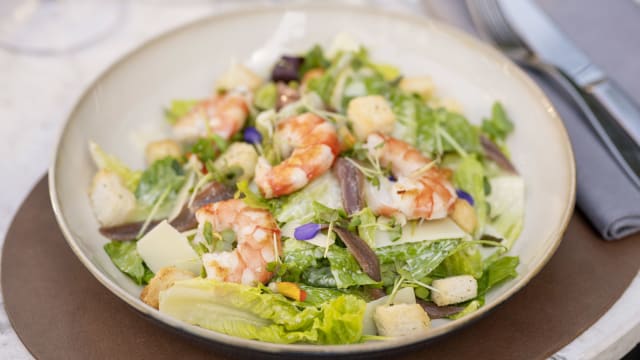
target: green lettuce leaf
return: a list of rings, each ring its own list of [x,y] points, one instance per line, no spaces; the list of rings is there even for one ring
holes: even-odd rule
[[[516,269],[519,263],[519,258],[514,256],[504,256],[487,265],[482,276],[478,281],[478,297],[481,298],[492,288],[509,279],[514,278],[518,275]]]
[[[143,285],[148,283],[155,274],[144,264],[143,260],[138,253],[136,249],[136,243],[134,242],[112,241],[104,245],[104,249],[116,267],[131,278],[139,285]]]
[[[388,265],[395,265],[396,271],[406,277],[404,278],[419,280],[429,275],[443,261],[453,252],[457,249],[460,243],[460,239],[449,239],[445,240],[416,242],[389,246],[374,249],[379,258],[383,269],[390,270]],[[387,272],[387,276],[393,276],[393,273]],[[385,272],[383,270],[383,278]]]
[[[301,281],[306,284],[313,286],[324,288],[337,288],[337,283],[336,278],[333,273],[331,266],[327,265],[326,266],[316,267],[309,267],[305,269],[301,276]]]
[[[392,81],[398,78],[401,74],[399,69],[393,65],[380,63],[371,63],[371,65],[376,71],[378,73],[383,76],[384,80],[388,81]]]
[[[341,296],[345,294],[345,292],[337,289],[320,287],[315,287],[303,284],[300,285],[300,288],[304,290],[307,295],[304,302],[313,305],[320,305],[334,298]]]
[[[163,194],[167,192],[169,194],[162,203],[170,205],[185,181],[184,170],[178,161],[175,158],[167,157],[156,161],[143,172],[135,192],[136,197],[141,205],[148,207],[153,207]]]
[[[448,318],[453,320],[458,319],[478,310],[484,303],[486,293],[492,288],[500,284],[509,279],[517,277],[517,273],[516,269],[519,263],[519,257],[514,257],[504,256],[484,265],[486,266],[481,276],[478,280],[478,294],[476,298],[466,303],[465,307],[462,311],[451,316]]]
[[[393,113],[395,114],[396,122],[393,135],[419,148],[423,151],[433,154],[435,151],[435,144],[433,135],[429,136],[424,134],[420,135],[420,142],[418,142],[418,121],[415,119],[426,119],[421,122],[421,133],[429,130],[426,123],[429,118],[427,118],[429,109],[423,103],[421,99],[417,96],[397,90],[391,93],[389,98]]]
[[[321,76],[310,80],[307,85],[307,89],[312,92],[315,92],[322,99],[324,103],[329,103],[332,91],[335,85],[336,80],[334,76],[330,73],[326,73]]]
[[[164,115],[165,113],[165,118],[170,124],[174,124],[182,117],[188,114],[191,110],[200,100],[172,100],[169,107],[165,108]]]
[[[210,137],[204,138],[200,138],[190,147],[190,152],[196,155],[200,161],[204,163],[215,160],[220,154],[226,150],[229,145],[227,141],[218,135],[212,133]]]
[[[317,306],[293,302],[278,294],[267,293],[258,288],[232,283],[224,283],[198,278],[179,282],[160,294],[160,311],[185,322],[230,335],[245,338],[277,343],[347,344],[359,341],[362,335],[362,321],[366,302],[353,295],[345,295],[334,298]]]
[[[482,148],[480,142],[479,132],[465,117],[460,114],[448,111],[444,109],[437,109],[435,111],[440,127],[440,131],[444,131],[453,138],[456,143],[464,150],[468,153],[480,153]],[[442,142],[444,152],[445,151],[458,151],[455,145],[445,139]]]
[[[375,243],[375,236],[376,230],[378,226],[377,219],[373,212],[367,207],[356,214],[354,214],[352,218],[356,218],[358,223],[357,228],[357,232],[359,237],[363,239],[369,246],[373,247]]]
[[[308,279],[308,271],[314,269],[328,268],[328,260],[323,259],[324,249],[304,242],[293,239],[286,239],[283,243],[283,262],[284,270],[280,279],[283,281],[302,282],[304,277],[304,282],[316,286],[327,287],[327,275],[316,272],[310,276],[314,279],[319,279],[320,283]],[[328,276],[333,277],[329,269]],[[335,285],[335,278],[333,282]]]
[[[137,187],[141,177],[142,173],[141,171],[135,171],[131,169],[115,157],[106,153],[100,146],[93,142],[89,142],[90,153],[95,164],[100,169],[105,169],[113,172],[118,175],[126,187],[133,192]]]
[[[396,116],[397,122],[394,132],[394,136],[398,137],[417,147],[422,151],[433,156],[455,151],[464,155],[471,153],[480,153],[482,149],[478,130],[462,115],[448,111],[444,108],[432,109],[417,95],[395,90],[390,95],[392,110]]]
[[[476,300],[472,300],[467,304],[463,310],[455,314],[448,317],[449,319],[454,320],[461,318],[477,310],[483,305],[483,301]]]
[[[275,108],[278,93],[276,85],[272,82],[270,82],[265,84],[258,88],[255,94],[254,103],[259,109],[265,110]]]
[[[482,130],[490,139],[500,145],[505,139],[514,129],[513,122],[509,119],[500,102],[495,102],[492,107],[492,116],[488,119],[483,119],[481,127]]]
[[[319,287],[336,287],[340,290],[356,286],[379,284],[364,273],[355,259],[347,249],[332,244],[328,249],[326,258],[323,257],[325,249],[296,240],[290,239],[285,240],[283,261],[285,268],[281,280],[285,281],[300,282]],[[379,258],[383,277],[382,283],[386,285],[391,284],[400,273],[406,278],[420,280],[425,278],[452,253],[457,250],[460,243],[459,238],[449,240],[414,242],[378,248],[374,250]]]
[[[289,222],[294,221],[301,224],[311,221],[321,206],[334,210],[342,208],[342,201],[339,183],[335,177],[329,171],[323,175],[315,179],[302,189],[286,198],[283,202],[281,207],[275,213],[276,219],[280,222]]]
[[[479,280],[483,274],[484,265],[481,253],[476,246],[466,246],[462,245],[460,249],[452,254],[444,260],[431,276],[440,277],[447,277],[461,275],[470,275]]]
[[[332,244],[329,248],[325,259],[325,249],[317,246],[312,245],[293,239],[289,239],[284,242],[283,250],[284,254],[283,259],[285,270],[281,277],[282,281],[300,282],[319,287],[336,287],[340,289],[344,289],[352,286],[372,284],[377,283],[364,273],[355,259],[346,249]]]
[[[347,249],[332,245],[329,249],[327,256],[329,260],[331,272],[336,280],[336,287],[342,289],[354,286],[362,285],[377,284],[377,282],[364,273],[359,264]]]
[[[330,61],[325,57],[322,47],[316,44],[304,55],[304,59],[302,64],[299,70],[300,77],[304,76],[305,73],[312,69],[317,68],[321,68],[326,69],[330,65]]]

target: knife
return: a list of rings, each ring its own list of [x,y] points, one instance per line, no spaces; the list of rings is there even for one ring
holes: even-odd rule
[[[623,149],[622,155],[636,173],[640,175],[640,109],[619,86],[607,78],[604,72],[590,61],[587,55],[572,43],[553,22],[533,1],[525,0],[498,0],[501,11],[511,27],[542,62],[555,66],[583,94],[589,106],[597,116],[604,129],[618,146]]]

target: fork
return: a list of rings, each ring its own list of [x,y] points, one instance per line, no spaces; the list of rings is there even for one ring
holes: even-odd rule
[[[474,24],[484,38],[491,41],[511,59],[521,65],[539,71],[553,81],[570,97],[587,119],[592,128],[610,154],[623,170],[636,187],[640,188],[640,148],[619,124],[609,117],[596,101],[590,100],[588,95],[577,85],[554,66],[542,62],[536,55],[522,40],[509,24],[496,0],[465,0]]]

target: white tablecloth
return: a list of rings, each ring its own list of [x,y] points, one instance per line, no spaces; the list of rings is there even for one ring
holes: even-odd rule
[[[18,207],[33,186],[47,170],[52,157],[56,141],[69,111],[87,86],[111,63],[153,36],[190,21],[215,12],[225,11],[238,6],[246,6],[244,2],[228,3],[217,3],[213,1],[193,1],[177,2],[148,0],[126,3],[121,24],[105,39],[79,52],[59,56],[47,57],[27,56],[0,50],[0,159],[0,173],[3,190],[0,194],[0,241],[4,241],[4,236]],[[553,359],[618,359],[629,351],[640,339],[640,274],[615,305],[597,323],[555,355]],[[11,327],[3,308],[0,306],[0,358],[13,359],[31,359],[30,355],[19,340]],[[386,3],[377,0],[375,4],[390,7],[397,11],[422,12],[433,11],[435,7],[424,7],[417,5],[417,1],[405,3]],[[356,4],[364,1],[349,1]]]

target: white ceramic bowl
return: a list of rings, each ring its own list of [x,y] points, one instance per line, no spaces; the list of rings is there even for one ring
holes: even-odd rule
[[[572,212],[574,202],[575,170],[571,148],[564,127],[551,104],[537,86],[516,66],[495,50],[450,27],[434,21],[363,8],[309,5],[285,8],[263,8],[210,17],[156,38],[113,65],[87,90],[72,112],[58,145],[56,157],[50,171],[51,198],[58,222],[71,248],[93,275],[113,293],[141,312],[173,327],[214,342],[271,353],[346,354],[394,349],[442,335],[479,317],[518,291],[542,268],[555,251]],[[458,99],[471,122],[478,122],[490,113],[491,104],[496,100],[501,101],[515,123],[516,129],[508,141],[514,163],[526,180],[526,218],[523,232],[512,250],[521,260],[518,270],[519,276],[490,292],[483,308],[457,321],[436,321],[433,330],[425,337],[340,346],[282,345],[240,339],[186,324],[162,314],[138,300],[140,288],[116,269],[101,247],[107,240],[100,235],[88,201],[87,190],[95,170],[87,149],[90,138],[132,166],[143,167],[143,150],[139,142],[163,137],[169,130],[163,119],[162,110],[173,98],[201,98],[212,91],[214,81],[228,66],[232,59],[264,61],[253,52],[267,43],[274,45],[273,35],[287,11],[291,11],[287,18],[296,28],[288,44],[290,50],[302,52],[315,43],[327,45],[338,32],[347,32],[368,47],[375,60],[399,65],[404,74],[427,74],[433,76],[439,95]]]

